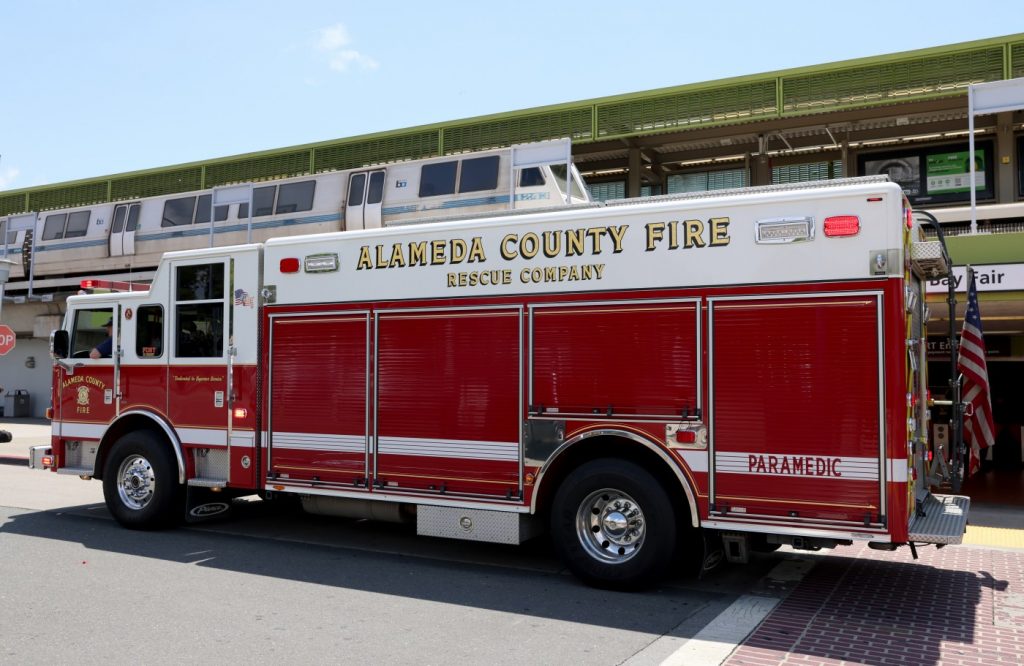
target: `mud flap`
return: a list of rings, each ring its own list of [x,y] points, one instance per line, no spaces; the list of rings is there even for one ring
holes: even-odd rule
[[[220,492],[215,492],[208,488],[193,486],[186,486],[185,522],[191,524],[221,520],[229,517],[232,512],[232,505],[230,496]]]
[[[701,566],[698,577],[702,577],[707,573],[718,567],[725,560],[725,552],[721,534],[718,530],[699,529],[698,532],[700,539],[700,546],[702,546],[702,557]]]

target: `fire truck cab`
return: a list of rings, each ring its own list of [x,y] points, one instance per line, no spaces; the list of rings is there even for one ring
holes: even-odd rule
[[[959,543],[966,522],[967,498],[934,494],[926,392],[924,279],[949,268],[942,242],[926,240],[898,186],[876,177],[795,187],[775,186],[475,217],[393,228],[280,238],[263,243],[166,254],[148,291],[70,297],[64,326],[53,334],[53,436],[51,445],[32,450],[31,466],[102,480],[109,511],[128,528],[153,528],[214,512],[232,495],[297,496],[309,512],[415,522],[419,534],[516,544],[545,530],[572,571],[591,584],[630,589],[655,582],[686,560],[706,564],[722,554],[742,562],[756,546],[830,547],[860,541],[888,550],[905,543]],[[111,357],[90,357],[112,320]]]

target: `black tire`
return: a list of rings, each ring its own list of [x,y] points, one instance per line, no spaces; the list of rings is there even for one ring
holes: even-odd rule
[[[673,562],[678,529],[676,513],[667,492],[653,475],[641,466],[628,461],[608,458],[591,461],[574,470],[563,482],[553,500],[550,521],[553,545],[561,558],[575,575],[588,584],[597,587],[631,591],[645,588],[665,578]]]
[[[104,464],[103,488],[105,501],[109,511],[120,524],[131,529],[157,529],[170,526],[181,520],[184,509],[184,486],[178,483],[178,469],[176,460],[169,444],[149,432],[139,431],[125,434],[113,446]]]

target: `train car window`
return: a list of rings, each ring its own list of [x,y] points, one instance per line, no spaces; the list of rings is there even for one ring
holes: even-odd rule
[[[523,168],[520,172],[519,187],[528,187],[541,186],[545,184],[545,179],[542,170],[537,167]]]
[[[378,171],[371,174],[367,195],[367,204],[379,204],[382,200],[385,178],[385,172]]]
[[[455,184],[457,165],[457,160],[448,162],[438,163],[424,165],[421,170],[419,193],[419,197],[428,197],[455,193]]]
[[[114,216],[112,221],[111,230],[111,234],[117,234],[122,232],[124,228],[125,218],[126,218],[127,206],[120,205],[115,207]]]
[[[50,240],[63,238],[67,213],[48,215],[45,220],[42,240]]]
[[[549,167],[559,189],[562,193],[566,193],[567,169],[564,164],[554,164]],[[585,198],[575,178],[571,178],[571,196],[578,198]]]
[[[291,213],[312,210],[316,180],[309,180],[295,183],[282,184],[279,189],[278,198],[274,214]]]
[[[350,184],[348,206],[362,206],[365,187],[366,174],[357,174],[351,178]]]
[[[164,313],[162,305],[147,305],[138,307],[136,321],[136,355],[140,358],[157,358],[163,355],[163,323]]]
[[[65,234],[65,238],[81,237],[86,235],[92,211],[86,210],[70,213],[68,219]]]
[[[132,204],[129,208],[127,231],[131,232],[137,229],[141,208],[141,204]],[[226,210],[225,212],[225,220],[226,218]]]
[[[198,224],[208,223],[210,220],[210,210],[212,199],[212,195],[208,194],[199,196],[198,204],[196,210],[195,223]],[[228,217],[228,206],[227,205],[217,206],[215,211],[216,221],[225,221]]]
[[[18,231],[9,231],[7,234],[7,245],[12,245],[16,244],[17,237]]]
[[[194,196],[172,199],[165,202],[163,216],[161,224],[162,227],[192,225],[196,199]]]
[[[459,184],[459,193],[468,192],[492,190],[497,188],[499,164],[499,156],[495,155],[463,160]]]
[[[253,192],[254,211],[254,217],[271,215],[273,212],[273,205],[276,186],[269,186],[267,187],[255,188]],[[247,203],[239,204],[238,219],[247,219],[249,215],[249,208]]]
[[[224,264],[210,264],[179,266],[176,271],[176,293],[175,316],[177,331],[175,338],[175,355],[179,357],[221,357],[223,353],[224,311]]]
[[[277,187],[275,186],[256,188],[253,193],[254,211],[254,216],[267,216],[273,214],[273,207],[275,194]]]

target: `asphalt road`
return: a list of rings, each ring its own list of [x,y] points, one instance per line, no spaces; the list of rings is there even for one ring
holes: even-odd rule
[[[242,503],[227,520],[160,532],[133,532],[117,526],[103,506],[100,483],[0,464],[0,663],[176,663],[198,660],[237,663],[271,659],[286,663],[337,663],[348,662],[440,664],[657,664],[677,654],[695,635],[743,598],[778,599],[788,586],[770,574],[781,562],[798,563],[808,558],[780,552],[745,566],[724,565],[698,579],[680,576],[651,591],[634,595],[586,588],[561,568],[543,539],[516,547],[416,537],[411,527],[312,516],[257,500]]]

